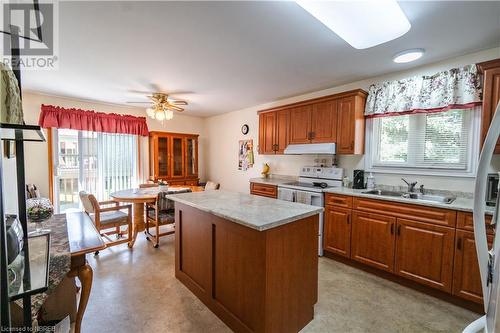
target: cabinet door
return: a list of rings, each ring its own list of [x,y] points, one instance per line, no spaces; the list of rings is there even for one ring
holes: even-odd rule
[[[173,178],[184,178],[185,167],[184,146],[184,137],[171,136],[171,143],[172,146],[171,151],[171,163],[172,167],[171,176]]]
[[[337,207],[326,206],[324,216],[324,233],[323,240],[324,238],[323,250],[331,252],[346,257],[350,258],[351,240],[351,210]]]
[[[338,154],[354,154],[355,128],[355,97],[346,97],[339,100],[337,109],[338,114],[337,133],[337,145],[336,149]]]
[[[289,144],[301,144],[310,143],[311,125],[311,108],[310,104],[305,106],[297,107],[290,109],[290,135]]]
[[[275,154],[283,154],[284,150],[288,144],[288,136],[289,114],[289,110],[282,110],[276,112],[276,122],[275,147]]]
[[[392,272],[394,267],[395,230],[396,224],[396,217],[352,211],[352,218],[351,258],[355,260],[374,267],[387,271]]]
[[[442,290],[447,292],[451,292],[452,282],[453,258],[455,232],[454,228],[439,226],[403,219],[397,219],[395,273],[404,277],[434,288]]]
[[[155,158],[157,159],[157,173],[154,178],[170,178],[170,137],[163,136],[159,136],[157,139],[157,147],[156,154]]]
[[[312,127],[311,130],[312,134],[311,135],[312,139],[311,142],[316,143],[332,143],[336,142],[337,138],[337,101],[326,101],[328,102],[319,103],[312,105],[311,120]]]
[[[482,121],[481,140],[481,144],[483,143],[491,123],[492,118],[495,112],[497,104],[500,99],[500,59],[493,60],[478,64],[479,67],[483,73],[484,78],[483,87]],[[498,141],[496,146],[495,153],[500,154],[500,141]]]
[[[185,152],[186,158],[186,170],[185,175],[189,178],[198,178],[198,141],[197,137],[187,137],[185,144],[186,154]]]
[[[276,112],[270,112],[266,113],[259,114],[259,154],[275,154],[275,142],[274,144],[275,139],[276,119]]]
[[[453,295],[482,304],[483,302],[481,281],[473,232],[457,230],[456,235],[453,280]],[[490,248],[493,241],[493,235],[487,235]]]

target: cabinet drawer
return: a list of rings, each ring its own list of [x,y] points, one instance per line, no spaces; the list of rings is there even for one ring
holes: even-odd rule
[[[463,212],[458,212],[457,215],[457,228],[470,231],[474,231],[473,217],[473,213]],[[491,215],[485,215],[486,226],[486,230],[488,234],[494,234],[494,229],[491,225],[492,217]]]
[[[328,205],[332,205],[341,207],[346,208],[352,208],[353,204],[353,198],[349,196],[342,195],[336,194],[326,193],[325,204]]]
[[[198,180],[186,180],[185,183],[185,185],[192,186],[198,186]]]
[[[251,194],[269,197],[273,198],[277,198],[277,186],[273,185],[269,185],[256,183],[251,183],[250,190]]]
[[[353,208],[360,211],[383,214],[401,218],[405,218],[417,221],[442,225],[454,227],[456,224],[456,219],[457,215],[456,211],[452,210],[428,207],[417,205],[390,202],[382,200],[377,200],[355,197],[353,200]]]

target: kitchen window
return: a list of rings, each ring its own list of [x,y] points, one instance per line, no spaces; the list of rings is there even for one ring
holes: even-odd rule
[[[367,119],[367,166],[370,171],[389,172],[402,172],[420,174],[437,174],[463,176],[473,176],[479,152],[478,136],[479,132],[479,109],[453,109],[445,112],[412,114],[397,116],[390,116]]]

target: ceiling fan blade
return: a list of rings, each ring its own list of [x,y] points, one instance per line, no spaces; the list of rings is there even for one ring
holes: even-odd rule
[[[185,101],[181,100],[168,100],[168,103],[176,105],[187,105],[189,104]]]
[[[172,110],[180,112],[184,111],[185,110],[181,108],[171,104],[169,105],[167,105],[166,108]]]

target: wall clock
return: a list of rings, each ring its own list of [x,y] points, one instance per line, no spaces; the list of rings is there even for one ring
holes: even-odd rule
[[[241,128],[241,132],[245,135],[247,135],[249,131],[249,126],[246,124],[244,124]]]

